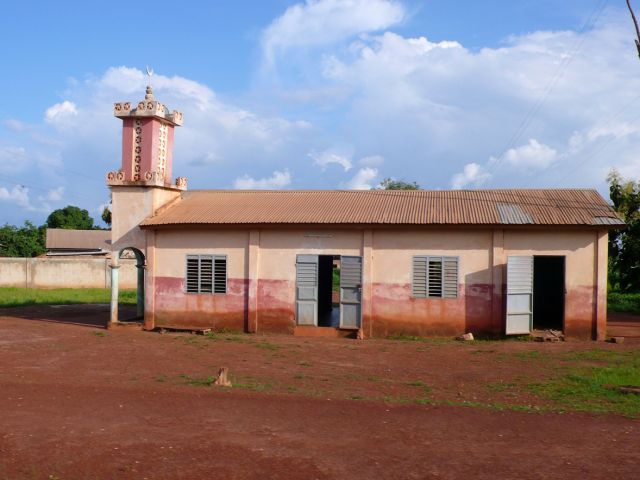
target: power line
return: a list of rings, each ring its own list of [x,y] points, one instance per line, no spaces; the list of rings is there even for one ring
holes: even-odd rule
[[[488,174],[493,174],[495,170],[503,160],[507,152],[512,148],[525,132],[548,98],[552,91],[564,75],[569,65],[585,43],[588,33],[578,38],[574,47],[567,56],[563,59],[542,95],[527,113],[516,130],[512,135],[506,145],[501,151],[495,162],[490,165],[488,169]],[[580,29],[578,33],[583,34],[589,25],[594,25],[601,15],[607,5],[609,0],[600,0]]]

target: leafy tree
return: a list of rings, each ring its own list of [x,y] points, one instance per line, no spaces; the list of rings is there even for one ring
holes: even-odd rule
[[[94,229],[94,221],[86,209],[81,209],[75,206],[70,205],[64,208],[55,210],[47,217],[46,226],[50,228],[77,229],[86,230]]]
[[[614,288],[624,291],[640,291],[640,182],[623,179],[616,170],[612,170],[607,178],[610,188],[610,196],[614,208],[627,225],[624,229],[610,231],[609,242],[610,262],[609,266],[610,276],[610,283]]]
[[[401,180],[397,180],[390,178],[386,178],[378,185],[377,189],[388,190],[419,190],[420,186],[415,182],[408,182]]]
[[[7,224],[0,228],[0,256],[17,257],[34,257],[42,254],[46,252],[45,241],[45,226],[38,227],[27,220],[22,228]]]
[[[104,222],[108,225],[111,226],[112,220],[112,213],[108,206],[105,206],[102,213],[101,217]]]

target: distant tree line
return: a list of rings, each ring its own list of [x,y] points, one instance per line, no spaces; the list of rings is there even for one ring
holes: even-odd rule
[[[625,179],[614,169],[608,176],[610,196],[614,209],[626,224],[625,228],[611,231],[609,237],[609,283],[610,289],[626,292],[640,292],[640,181]]]
[[[34,257],[45,253],[46,229],[53,228],[91,230],[101,228],[94,225],[94,221],[87,210],[71,205],[64,208],[55,210],[48,216],[45,225],[37,226],[27,220],[22,227],[6,224],[0,228],[0,256],[11,257]]]

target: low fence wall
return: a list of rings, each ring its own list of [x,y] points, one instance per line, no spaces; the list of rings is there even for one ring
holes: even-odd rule
[[[36,258],[0,258],[0,287],[47,288],[111,288],[110,260],[105,258],[78,258],[38,257]],[[121,259],[119,273],[119,289],[135,289],[137,285],[137,271],[135,259]]]

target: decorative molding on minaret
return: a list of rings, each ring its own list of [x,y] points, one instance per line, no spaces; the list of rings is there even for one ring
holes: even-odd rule
[[[145,97],[132,110],[130,102],[120,102],[114,104],[114,116],[123,120],[122,151],[122,169],[107,173],[107,182],[108,186],[121,185],[160,186],[185,190],[187,182],[185,177],[178,177],[175,184],[171,183],[173,148],[174,128],[183,124],[183,114],[175,110],[171,112],[165,105],[155,99],[151,85],[151,76],[154,72],[147,67],[147,72],[149,76],[149,84],[146,89]]]

